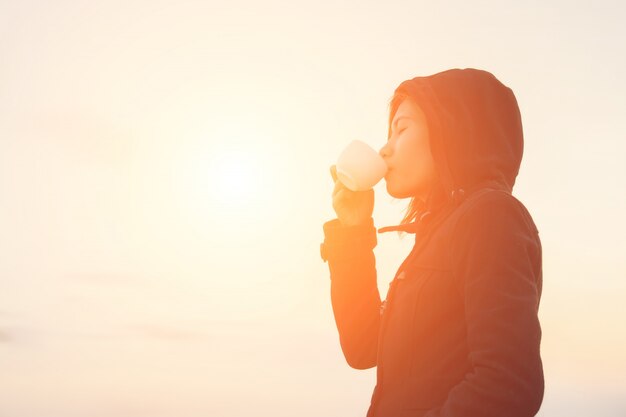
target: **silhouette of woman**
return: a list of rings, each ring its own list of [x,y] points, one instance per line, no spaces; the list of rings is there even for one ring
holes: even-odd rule
[[[542,290],[542,250],[537,228],[525,206],[511,194],[523,155],[523,136],[520,112],[513,92],[485,70],[453,69],[404,81],[396,89],[390,103],[388,142],[379,150],[389,169],[385,177],[387,193],[396,198],[412,198],[401,225],[378,229],[378,233],[395,230],[415,234],[415,245],[392,279],[384,302],[378,292],[374,253],[377,237],[373,219],[374,190],[353,192],[338,183],[334,166],[330,168],[335,184],[331,199],[338,218],[325,223],[321,254],[330,269],[332,307],[342,350],[349,366],[358,369],[377,367],[377,379],[367,417],[523,417],[536,415],[543,399],[544,383],[540,351],[541,329],[537,314]]]

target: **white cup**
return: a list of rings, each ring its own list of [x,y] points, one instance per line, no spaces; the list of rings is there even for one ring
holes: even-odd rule
[[[373,188],[385,175],[387,171],[387,166],[383,159],[378,152],[362,141],[354,140],[341,152],[336,164],[336,168],[338,180],[349,189],[353,191],[364,191]]]

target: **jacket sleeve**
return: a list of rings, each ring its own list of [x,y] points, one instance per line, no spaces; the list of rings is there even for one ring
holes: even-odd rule
[[[453,246],[453,269],[464,297],[469,359],[472,367],[463,380],[451,390],[442,407],[428,411],[425,417],[529,417],[537,414],[543,398],[544,382],[540,350],[541,331],[538,316],[538,310],[542,286],[541,245],[536,227],[525,208],[513,197],[500,195],[480,201],[466,213],[457,226]]]
[[[371,217],[368,222],[362,225],[345,227],[337,219],[324,223],[324,242],[321,247],[322,258],[328,262],[330,273],[332,307],[342,350],[348,364],[355,369],[367,369],[376,366],[376,362],[381,302],[377,285],[377,278],[373,248],[377,245],[376,232]]]

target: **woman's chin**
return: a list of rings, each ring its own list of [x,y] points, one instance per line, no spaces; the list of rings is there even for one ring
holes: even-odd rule
[[[386,189],[388,194],[392,197],[398,199],[402,199],[410,197],[410,193],[402,192],[404,190],[397,190],[399,189],[393,187],[389,182],[386,182]]]

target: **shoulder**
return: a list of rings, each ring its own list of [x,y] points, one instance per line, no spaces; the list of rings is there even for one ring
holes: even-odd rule
[[[524,231],[530,234],[538,233],[537,228],[529,212],[523,203],[511,194],[503,191],[493,190],[481,194],[474,198],[469,197],[468,201],[460,206],[461,211],[456,229],[456,233],[461,233],[464,231],[471,231],[475,232],[479,231],[486,232],[493,228],[506,232],[506,230],[512,230]]]
[[[537,228],[530,214],[522,202],[512,195],[502,191],[489,191],[466,201],[459,207],[460,213],[452,234],[451,248],[454,259],[467,261],[469,257],[505,257],[515,252],[521,251],[530,254],[534,257],[538,257],[541,250],[541,244]]]
[[[485,193],[467,202],[454,230],[451,247],[452,261],[451,266],[460,281],[473,283],[482,282],[488,285],[510,285],[510,289],[518,285],[522,286],[529,282],[541,285],[542,248],[537,229],[527,209],[517,198],[505,192],[495,191]]]

